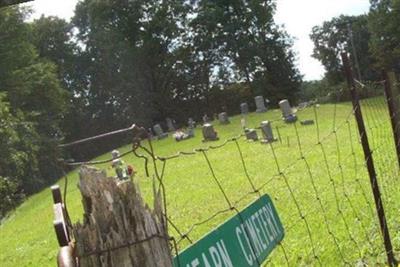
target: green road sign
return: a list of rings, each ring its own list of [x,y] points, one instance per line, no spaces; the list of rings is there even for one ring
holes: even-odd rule
[[[272,201],[267,194],[255,201],[238,214],[230,219],[202,238],[196,243],[186,249],[174,258],[174,267],[236,267],[259,266],[267,257],[276,246],[284,238],[284,230]]]

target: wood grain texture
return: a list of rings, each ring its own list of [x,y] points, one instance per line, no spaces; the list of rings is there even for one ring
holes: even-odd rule
[[[151,210],[141,197],[138,186],[130,181],[119,183],[113,178],[106,177],[106,173],[91,167],[83,166],[80,170],[79,188],[81,192],[84,210],[84,218],[83,223],[77,223],[74,227],[74,235],[76,239],[77,254],[80,259],[80,266],[116,266],[123,267],[133,266],[148,267],[159,266],[172,267],[172,258],[165,226],[162,219],[160,194],[155,193],[155,210]]]

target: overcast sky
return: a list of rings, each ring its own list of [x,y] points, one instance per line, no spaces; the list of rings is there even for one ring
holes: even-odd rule
[[[350,15],[357,15],[367,13],[369,8],[369,0],[277,0],[277,10],[275,18],[276,22],[280,24],[284,24],[288,33],[295,38],[294,47],[298,58],[297,63],[300,70],[306,80],[318,79],[322,77],[324,70],[321,64],[316,60],[311,57],[313,45],[309,37],[312,27],[341,14]],[[73,16],[74,8],[78,0],[36,0],[29,4],[33,9],[35,13],[33,15],[34,19],[42,14],[49,15],[55,15],[69,20]]]

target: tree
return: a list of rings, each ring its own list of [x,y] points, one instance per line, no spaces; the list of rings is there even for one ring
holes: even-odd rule
[[[400,0],[371,0],[371,5],[368,22],[369,28],[372,34],[370,41],[370,50],[377,62],[377,66],[381,68],[394,69],[400,72]]]
[[[175,61],[172,53],[175,49],[174,42],[179,34],[180,29],[178,25],[181,6],[174,1],[121,1],[93,1],[89,0],[78,3],[74,24],[79,31],[78,38],[85,46],[85,52],[90,61],[87,71],[87,75],[90,79],[90,90],[94,101],[105,108],[105,113],[114,115],[119,113],[127,119],[131,118],[141,123],[149,123],[154,113],[165,113],[164,107],[168,107],[167,102],[170,98],[169,94],[172,90],[169,86]],[[109,101],[114,103],[106,105]],[[135,98],[131,98],[134,93]]]
[[[209,69],[209,73],[216,74],[212,79],[213,85],[228,83],[245,81],[252,89],[253,95],[264,94],[274,101],[284,97],[293,99],[301,81],[301,77],[294,64],[295,57],[291,49],[292,45],[290,37],[279,27],[275,24],[273,17],[275,10],[275,1],[220,1],[197,1],[198,8],[194,10],[196,17],[191,23],[194,34],[194,46],[200,50],[200,57]]]
[[[7,116],[11,121],[7,127],[14,130],[3,134],[15,139],[15,143],[8,144],[12,150],[11,154],[20,155],[24,160],[17,166],[21,173],[16,173],[17,167],[6,163],[3,172],[7,174],[0,176],[7,177],[7,181],[16,181],[15,185],[21,190],[28,194],[32,193],[58,178],[60,174],[57,164],[58,152],[56,148],[57,140],[63,136],[60,125],[67,107],[67,93],[60,85],[57,75],[56,67],[53,63],[39,57],[34,46],[30,41],[31,31],[30,25],[24,22],[25,17],[28,13],[28,10],[15,8],[0,9],[0,93],[2,93],[2,101],[7,103]],[[26,134],[21,134],[21,129],[20,124],[29,125],[29,130],[24,130]],[[13,188],[9,182],[3,183]],[[24,166],[34,166],[29,168]],[[28,152],[29,156],[25,156]]]
[[[344,81],[340,58],[340,53],[344,51],[350,53],[353,64],[353,68],[362,75],[357,79],[374,80],[379,79],[379,72],[374,71],[373,66],[375,61],[369,51],[369,47],[370,33],[368,29],[367,22],[368,16],[364,15],[356,16],[345,16],[341,15],[323,23],[323,25],[313,27],[312,32],[310,36],[314,43],[313,57],[319,60],[325,68],[326,72],[326,78],[330,84],[336,84]],[[354,48],[353,50],[351,37],[353,40]],[[359,64],[355,63],[357,59]]]
[[[35,141],[39,138],[32,123],[26,122],[23,115],[20,111],[15,115],[11,114],[10,104],[5,101],[5,94],[0,92],[0,152],[1,150],[0,165],[0,218],[4,217],[6,213],[15,207],[24,197],[24,188],[28,188],[39,179],[40,175],[38,168],[38,163],[36,158],[39,148]]]
[[[69,104],[66,108],[62,121],[60,121],[60,126],[66,140],[74,140],[86,137],[87,131],[86,122],[91,120],[87,110],[87,78],[84,71],[87,64],[87,58],[82,55],[82,50],[78,44],[73,41],[73,26],[64,20],[57,17],[46,17],[42,16],[30,24],[31,28],[30,40],[38,52],[40,58],[43,58],[55,64],[61,86],[69,92],[68,99]],[[78,151],[72,154],[79,154],[83,151]]]

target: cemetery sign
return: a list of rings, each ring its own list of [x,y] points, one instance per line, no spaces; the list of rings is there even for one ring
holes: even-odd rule
[[[174,267],[200,267],[204,266],[215,267],[245,267],[260,266],[261,264],[284,237],[284,230],[275,208],[269,195],[263,195],[238,214],[227,221],[205,236],[196,243],[186,249],[174,258]]]

